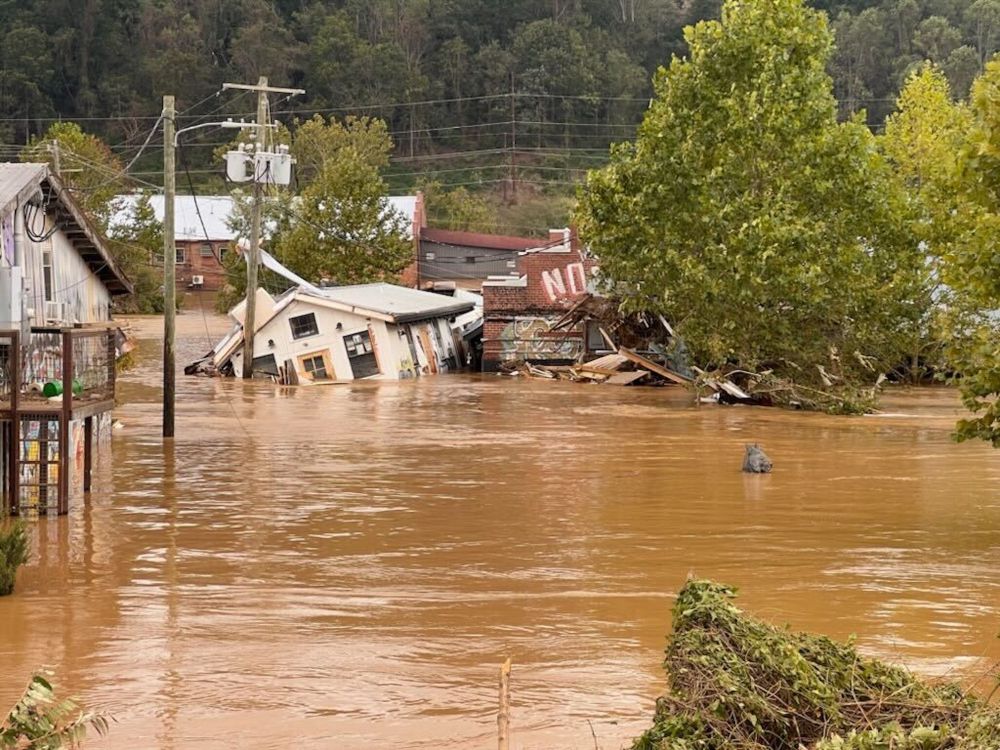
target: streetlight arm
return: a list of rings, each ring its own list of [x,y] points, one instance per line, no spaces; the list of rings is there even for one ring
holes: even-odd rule
[[[255,123],[249,122],[228,120],[223,122],[215,122],[203,123],[176,130],[174,137],[174,145],[176,148],[179,144],[179,137],[181,134],[204,128],[215,127],[231,129],[248,129],[262,127],[277,127],[277,124],[267,124],[260,126]]]

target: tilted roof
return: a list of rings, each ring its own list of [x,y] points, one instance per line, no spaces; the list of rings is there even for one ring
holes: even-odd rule
[[[436,317],[454,316],[472,310],[475,306],[474,302],[386,283],[371,283],[360,285],[321,288],[307,292],[300,290],[299,299],[304,299],[308,296],[330,301],[359,313],[372,312],[389,318],[397,324]]]

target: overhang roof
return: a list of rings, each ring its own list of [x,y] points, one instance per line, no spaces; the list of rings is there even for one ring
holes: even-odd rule
[[[49,171],[48,165],[40,163],[0,163],[0,214],[5,215],[17,209],[34,196],[39,195],[47,205],[52,219],[69,240],[93,273],[101,280],[112,295],[131,293],[134,288],[111,255],[103,237],[74,199],[62,181]]]

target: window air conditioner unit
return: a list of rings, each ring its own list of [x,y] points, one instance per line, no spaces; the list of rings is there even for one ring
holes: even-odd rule
[[[64,323],[66,319],[65,310],[65,303],[61,302],[45,301],[45,318],[46,324],[60,324]]]
[[[200,287],[204,285],[204,275],[191,275],[191,287]]]

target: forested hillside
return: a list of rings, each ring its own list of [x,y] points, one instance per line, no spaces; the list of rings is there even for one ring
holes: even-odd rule
[[[386,118],[396,145],[389,186],[400,190],[431,179],[447,186],[501,187],[516,177],[523,189],[558,191],[581,178],[583,169],[603,162],[609,142],[630,139],[649,101],[651,73],[683,48],[682,27],[718,14],[719,0],[272,0],[0,0],[0,140],[10,147],[44,131],[53,118],[73,119],[125,152],[140,143],[159,112],[161,95],[173,92],[187,117],[253,113],[250,95],[216,94],[224,81],[253,81],[266,74],[273,84],[303,87],[307,96],[275,103],[275,113],[284,120],[314,112],[367,114]],[[830,70],[843,115],[866,108],[870,126],[880,128],[909,69],[928,57],[943,68],[957,96],[963,96],[1000,39],[1000,0],[892,0],[840,3],[816,0],[816,5],[829,13],[838,45]],[[218,134],[191,140],[188,155],[196,180],[208,180],[211,152],[221,139]],[[144,157],[147,180],[158,182],[155,150]]]

